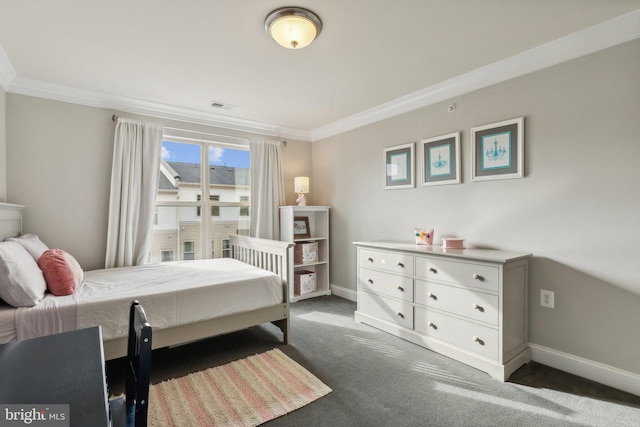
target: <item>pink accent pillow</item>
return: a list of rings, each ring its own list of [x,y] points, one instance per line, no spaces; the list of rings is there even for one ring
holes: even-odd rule
[[[42,254],[38,260],[38,265],[43,272],[47,285],[48,290],[53,294],[57,296],[61,296],[73,294],[84,278],[84,273],[81,267],[75,258],[68,253],[60,249],[49,249]]]

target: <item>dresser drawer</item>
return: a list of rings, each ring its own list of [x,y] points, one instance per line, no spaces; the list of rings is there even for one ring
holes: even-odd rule
[[[363,313],[377,318],[383,320],[394,323],[409,329],[413,329],[413,306],[409,303],[404,302],[392,299],[379,294],[375,294],[359,290],[357,294],[358,302],[358,310]]]
[[[422,334],[442,340],[475,353],[498,360],[499,344],[499,334],[497,330],[440,313],[418,307],[415,307],[415,330]]]
[[[409,302],[413,302],[414,290],[414,282],[413,278],[360,267],[358,279],[358,286],[363,289],[401,299]]]
[[[447,283],[459,284],[497,292],[499,289],[499,268],[491,266],[464,262],[451,261],[433,257],[416,257],[416,277]]]
[[[360,267],[368,267],[399,274],[412,275],[414,274],[414,256],[405,254],[365,249],[363,248],[359,250],[359,257],[358,262]]]
[[[499,296],[470,290],[437,283],[420,280],[416,280],[415,289],[415,303],[426,306],[430,308],[435,308],[469,318],[487,323],[493,325],[498,325],[499,311]]]

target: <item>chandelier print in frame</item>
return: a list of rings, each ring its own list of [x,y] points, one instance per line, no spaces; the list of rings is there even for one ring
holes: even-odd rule
[[[471,128],[472,156],[472,180],[476,181],[520,178],[524,177],[524,117],[518,118]]]
[[[422,177],[422,185],[425,186],[451,184],[461,183],[460,172],[460,132],[448,134],[426,139],[421,141],[423,158]]]

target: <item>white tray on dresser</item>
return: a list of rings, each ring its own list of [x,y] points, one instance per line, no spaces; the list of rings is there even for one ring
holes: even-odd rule
[[[479,369],[504,382],[518,368],[532,359],[528,344],[528,260],[531,254],[509,252],[485,249],[444,249],[438,246],[427,246],[393,242],[354,242],[357,248],[357,308],[355,320],[375,327]]]

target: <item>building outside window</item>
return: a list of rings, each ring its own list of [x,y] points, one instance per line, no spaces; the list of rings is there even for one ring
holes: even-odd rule
[[[249,235],[250,222],[250,178],[248,141],[243,139],[216,135],[193,134],[183,138],[165,135],[162,148],[161,172],[157,196],[156,211],[150,255],[150,262],[160,262],[175,258],[174,254],[181,254],[182,259],[198,259],[230,256],[229,234]]]

